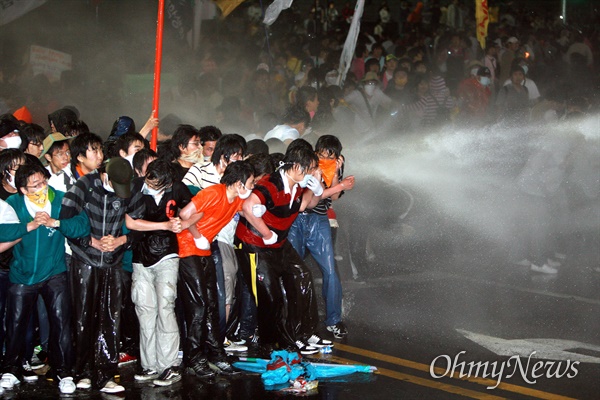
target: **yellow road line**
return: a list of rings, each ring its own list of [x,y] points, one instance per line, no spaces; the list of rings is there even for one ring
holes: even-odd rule
[[[403,373],[378,367],[377,371],[375,373],[395,379],[405,381],[414,384],[463,396],[475,399],[488,400],[502,400],[506,398],[467,389],[448,384]],[[345,364],[355,364],[356,362],[336,356],[326,358],[329,360]]]
[[[430,373],[430,366],[425,364],[420,363],[367,350],[347,345],[336,343],[335,348],[346,352],[410,368]],[[575,400],[575,399],[517,385],[506,383],[500,383],[497,388],[503,390],[543,399],[552,400]],[[449,378],[458,379],[487,386],[496,386],[497,381],[489,379],[474,377],[470,377],[448,376]],[[435,372],[439,375],[444,375],[445,369],[440,368],[434,368]]]

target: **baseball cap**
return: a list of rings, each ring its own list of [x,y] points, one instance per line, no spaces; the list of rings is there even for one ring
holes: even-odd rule
[[[57,132],[48,135],[43,141],[43,150],[39,158],[43,161],[45,160],[44,156],[48,151],[53,144],[53,143],[63,141],[70,140],[61,133]]]
[[[385,60],[386,62],[391,60],[395,60],[398,61],[398,58],[393,54],[388,54],[385,58]]]
[[[477,75],[480,76],[486,76],[490,77],[491,76],[491,72],[488,67],[483,66],[485,67],[480,67],[477,72]]]
[[[506,43],[519,43],[519,40],[515,37],[513,36],[508,39]]]
[[[131,197],[131,183],[134,176],[132,166],[128,161],[121,157],[113,157],[108,162],[105,168],[105,170],[111,183],[116,195],[121,198],[127,198]]]

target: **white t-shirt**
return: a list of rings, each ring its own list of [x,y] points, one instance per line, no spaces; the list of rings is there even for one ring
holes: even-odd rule
[[[287,125],[281,125],[276,126],[265,135],[264,140],[266,141],[272,138],[280,139],[283,143],[287,140],[294,140],[300,137],[298,130]]]

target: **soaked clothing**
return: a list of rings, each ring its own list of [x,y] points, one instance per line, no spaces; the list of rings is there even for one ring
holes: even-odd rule
[[[108,235],[118,237],[122,235],[122,228],[126,213],[136,220],[144,213],[144,206],[141,192],[134,192],[131,198],[125,199],[117,197],[115,193],[109,192],[104,189],[99,172],[94,172],[81,177],[69,192],[64,196],[60,219],[67,219],[85,210],[89,218],[90,224],[90,236],[80,239],[70,239],[69,243],[73,252],[73,256],[86,263],[95,267],[105,268],[120,265],[122,260],[123,254],[128,246],[121,246],[111,252],[103,252],[90,246],[91,237],[98,239]]]
[[[143,264],[146,268],[158,263],[166,257],[177,256],[179,248],[178,249],[177,235],[171,231],[161,230],[140,232],[135,231],[132,233],[133,263]],[[147,221],[158,222],[165,222],[173,218],[178,216],[180,210],[190,202],[192,197],[188,189],[180,182],[174,182],[172,186],[166,189],[162,196],[157,204],[154,197],[149,195],[143,195],[142,200],[144,207],[143,219]],[[140,192],[144,182],[143,177],[134,181],[133,193]]]
[[[220,183],[221,175],[217,172],[216,167],[212,162],[207,162],[202,164],[196,164],[191,167],[185,175],[182,181],[185,185],[200,189],[200,190]]]
[[[284,187],[284,172],[280,171],[264,177],[258,182],[253,190],[253,194],[257,195],[261,203],[266,206],[266,211],[262,218],[269,228],[278,235],[278,239],[276,243],[272,245],[265,245],[260,234],[245,218],[241,217],[236,232],[236,243],[241,242],[252,246],[257,252],[269,248],[281,248],[287,237],[288,231],[295,219],[299,211],[302,200],[303,189],[296,185],[291,189]]]
[[[309,337],[315,332],[318,319],[318,311],[311,273],[287,239],[279,248],[262,249],[258,251],[254,248],[241,243],[236,251],[238,258],[238,264],[247,286],[253,294],[253,298],[257,306],[257,315],[259,334],[262,343],[277,344],[282,348],[295,345],[295,340]]]
[[[307,249],[317,263],[323,275],[322,294],[326,307],[326,317],[325,322],[326,326],[334,325],[342,320],[342,287],[335,263],[334,245],[328,214],[333,199],[329,198],[321,199],[314,208],[298,215],[289,232],[288,239],[301,258],[304,259]],[[343,176],[339,174],[339,180]]]
[[[223,345],[223,339],[219,327],[219,321],[218,298],[216,280],[216,269],[210,250],[202,250],[197,248],[189,229],[177,234],[179,245],[180,264],[179,269],[179,294],[183,305],[187,331],[184,346],[184,364],[189,367],[200,363],[208,355],[214,362],[224,360],[225,356]],[[226,225],[241,208],[243,200],[237,197],[230,203],[227,198],[226,186],[222,183],[205,188],[192,198],[197,211],[205,214],[196,225],[198,230],[210,243],[222,228]]]
[[[258,308],[258,324],[261,339],[268,343],[278,343],[280,347],[293,346],[297,339],[301,339],[314,333],[318,319],[318,313],[311,273],[287,239],[289,230],[297,216],[301,205],[303,189],[296,185],[291,188],[287,187],[285,173],[281,170],[263,178],[258,182],[253,191],[267,209],[262,218],[269,228],[278,235],[277,243],[266,246],[257,230],[244,218],[240,218],[236,234],[238,264],[247,286],[252,293]]]
[[[139,322],[140,361],[143,369],[151,369],[160,373],[176,364],[180,341],[179,329],[175,312],[175,301],[177,297],[177,284],[179,260],[178,255],[178,246],[176,234],[169,231],[157,230],[144,232],[133,232],[133,267],[131,297],[135,307],[136,318]],[[159,200],[150,195],[143,195],[145,207],[144,221],[163,222],[178,216],[180,209],[189,203],[192,193],[180,182],[174,182],[172,186],[166,189]],[[140,191],[145,179],[139,179],[134,182],[134,192]]]
[[[123,289],[122,259],[125,251],[129,246],[132,235],[127,235],[128,244],[120,246],[111,252],[103,252],[91,246],[91,238],[101,239],[105,235],[122,236],[122,229],[126,214],[135,219],[141,217],[145,211],[141,192],[134,192],[130,199],[123,199],[104,189],[99,172],[92,172],[80,178],[64,198],[60,218],[66,218],[85,210],[89,217],[90,225],[90,235],[82,239],[70,239],[69,243],[73,252],[69,276],[72,293],[72,307],[75,326],[74,339],[76,354],[74,373],[77,379],[87,378],[91,379],[93,388],[101,387],[118,372],[119,346]]]
[[[214,262],[211,256],[188,256],[180,259],[179,272],[179,295],[184,306],[184,313],[187,329],[185,340],[183,346],[183,365],[188,366],[193,366],[208,358],[214,362],[225,360],[225,353],[223,345],[223,339],[219,329],[219,316],[217,302],[216,275]]]
[[[87,264],[73,256],[69,272],[74,328],[75,357],[74,372],[75,379],[90,378],[94,388],[101,388],[118,373],[120,326],[122,307],[122,295],[123,291],[122,270],[120,266],[100,268]]]
[[[49,228],[42,226],[27,233],[27,223],[31,221],[38,210],[23,195],[13,195],[6,202],[13,207],[20,222],[3,225],[0,241],[11,241],[21,238],[14,248],[14,258],[12,262],[9,277],[11,282],[8,288],[6,307],[6,354],[4,362],[4,370],[14,374],[17,378],[22,379],[22,361],[24,357],[23,339],[26,335],[31,317],[37,310],[37,298],[41,296],[47,309],[50,325],[50,334],[48,345],[51,366],[55,374],[63,377],[71,375],[73,351],[72,342],[70,297],[68,288],[65,261],[65,235],[73,237],[89,235],[89,225],[84,212],[71,219],[62,220],[60,228]],[[55,191],[49,186],[48,191],[49,202],[43,210],[48,211],[52,218],[58,219],[64,193]]]
[[[132,286],[131,293],[140,328],[140,355],[142,369],[152,369],[160,373],[176,363],[180,344],[180,338],[179,329],[175,312],[175,302],[177,295],[177,287],[179,258],[169,258],[149,267],[137,263],[133,264]]]
[[[230,204],[227,200],[226,186],[222,184],[218,184],[202,190],[190,200],[195,204],[197,212],[204,212],[204,216],[196,225],[199,232],[206,237],[210,243],[223,227],[229,223],[237,212],[241,210],[242,201],[238,196]],[[194,255],[203,256],[208,256],[211,254],[210,250],[202,250],[197,248],[192,235],[187,229],[177,235],[179,246],[179,256],[182,258]]]

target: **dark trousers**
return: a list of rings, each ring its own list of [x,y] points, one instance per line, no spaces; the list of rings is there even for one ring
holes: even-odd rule
[[[76,352],[74,373],[77,379],[87,378],[91,379],[93,387],[100,388],[118,372],[119,347],[123,284],[122,280],[121,265],[108,268],[99,268],[93,267],[73,257],[70,272],[70,279],[72,298],[73,319],[75,324],[74,339]]]
[[[223,343],[223,338],[220,332],[215,264],[211,256],[191,256],[180,259],[179,268],[179,293],[183,307],[187,331],[183,348],[183,363],[187,366],[192,366],[208,358],[212,361],[220,361],[226,359]]]
[[[246,246],[237,251],[238,263],[248,287],[254,295],[257,302],[257,315],[259,331],[261,342],[274,344],[278,343],[280,347],[294,346],[296,340],[308,337],[315,332],[318,321],[318,310],[311,272],[287,240],[280,249],[268,249],[255,253],[249,252]]]
[[[5,340],[6,333],[5,329],[6,301],[7,300],[9,284],[10,284],[8,275],[10,270],[0,269],[0,359],[3,360]]]
[[[53,276],[47,280],[33,285],[11,284],[8,291],[7,302],[6,327],[6,342],[5,371],[12,373],[18,378],[22,379],[23,342],[31,317],[37,310],[37,298],[41,295],[47,309],[50,328],[48,348],[50,365],[56,374],[61,377],[70,376],[73,357],[70,298],[66,272]]]
[[[121,340],[122,346],[121,351],[137,358],[139,365],[140,359],[140,331],[139,322],[131,296],[132,278],[132,272],[121,269],[123,285],[122,315],[121,322]]]

